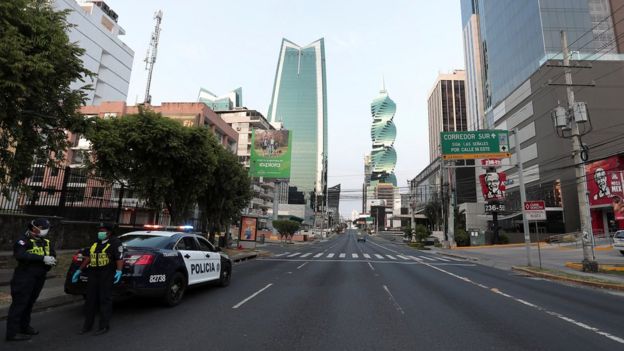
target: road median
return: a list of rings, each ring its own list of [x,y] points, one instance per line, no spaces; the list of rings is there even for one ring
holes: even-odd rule
[[[624,284],[617,283],[612,281],[594,277],[577,275],[557,270],[546,269],[542,269],[534,267],[517,266],[513,266],[511,270],[524,273],[528,275],[547,279],[567,282],[598,288],[620,291],[624,291]]]

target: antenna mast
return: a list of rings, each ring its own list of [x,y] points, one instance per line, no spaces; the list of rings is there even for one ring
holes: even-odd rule
[[[160,31],[160,27],[162,20],[163,12],[159,10],[153,15],[156,22],[155,28],[151,36],[150,44],[144,61],[146,65],[145,69],[148,71],[148,75],[145,94],[145,98],[144,103],[149,105],[151,102],[150,88],[153,70],[157,55],[157,50],[159,39]]]

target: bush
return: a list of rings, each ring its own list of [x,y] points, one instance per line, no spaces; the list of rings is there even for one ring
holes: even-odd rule
[[[500,234],[499,232],[498,244],[508,244],[509,242],[509,238],[506,233],[502,232]]]
[[[423,242],[430,234],[430,233],[426,226],[421,224],[419,224],[415,226],[414,234],[415,233],[417,241],[419,242]]]
[[[402,230],[404,234],[404,237],[411,240],[413,233],[411,227],[407,226],[406,227],[402,227]]]
[[[470,237],[468,233],[463,229],[458,229],[455,234],[455,241],[458,247],[459,246],[470,246]]]

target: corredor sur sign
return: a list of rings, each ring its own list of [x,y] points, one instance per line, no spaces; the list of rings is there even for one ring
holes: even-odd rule
[[[546,220],[545,202],[541,200],[537,201],[524,201],[524,213],[527,217],[528,220],[538,221],[541,220]]]

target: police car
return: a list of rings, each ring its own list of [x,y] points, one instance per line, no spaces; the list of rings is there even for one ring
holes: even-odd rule
[[[130,232],[118,237],[124,246],[123,273],[121,282],[115,285],[114,291],[115,295],[137,295],[161,297],[168,306],[175,306],[180,302],[187,287],[216,281],[221,287],[229,285],[232,269],[232,263],[229,257],[203,237],[192,233],[164,231],[154,231],[148,230]],[[72,283],[72,275],[82,262],[85,248],[80,250],[74,255],[72,263],[68,270],[65,283],[65,292],[69,294],[80,295],[86,294],[87,273],[82,274],[77,283]]]

